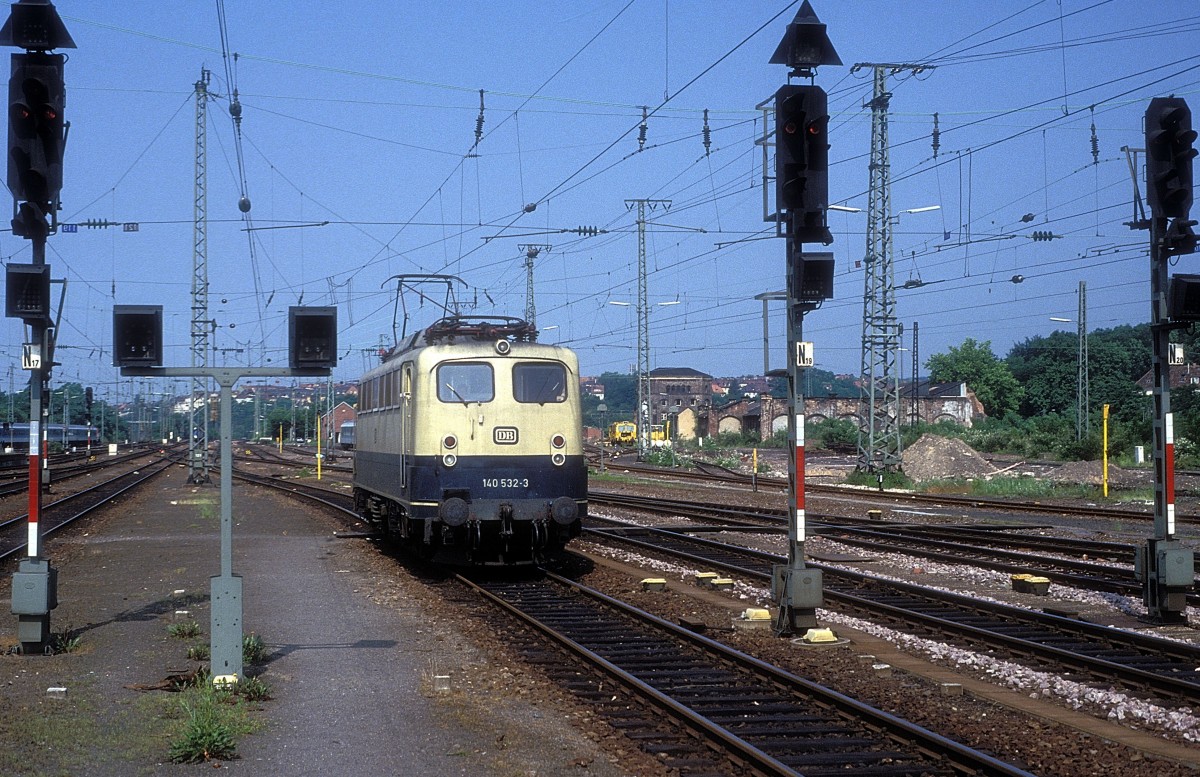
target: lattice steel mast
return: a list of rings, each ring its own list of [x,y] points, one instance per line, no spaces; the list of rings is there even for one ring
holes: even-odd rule
[[[1077,417],[1076,421],[1077,441],[1086,438],[1090,432],[1090,392],[1087,317],[1087,300],[1086,281],[1080,280],[1078,290],[1077,341],[1078,352],[1077,361]]]
[[[550,251],[553,246],[542,244],[521,244],[518,248],[526,251],[525,259],[526,281],[526,296],[524,318],[528,323],[536,327],[536,309],[534,283],[534,264],[541,251]]]
[[[893,261],[893,220],[891,207],[888,114],[891,94],[886,87],[887,74],[907,70],[919,72],[927,67],[922,65],[861,63],[853,66],[852,72],[865,68],[873,68],[873,99],[868,103],[872,116],[872,139],[870,161],[870,175],[862,334],[861,400],[857,468],[864,471],[883,472],[897,470],[902,462],[899,417],[900,413],[898,367],[901,328],[895,314],[895,291]]]
[[[209,340],[211,325],[208,312],[206,126],[208,88],[211,72],[202,68],[200,80],[196,82],[194,208],[191,340],[191,365],[193,374],[207,367],[210,348]],[[193,375],[189,402],[189,483],[210,483],[208,472],[208,423],[209,379]]]
[[[650,358],[646,254],[645,233],[647,205],[652,211],[660,205],[669,208],[671,200],[639,199],[626,199],[625,203],[628,209],[637,206],[638,244],[638,296],[637,305],[638,327],[638,390],[637,394],[638,440],[638,460],[643,459],[650,449],[650,427],[652,415],[650,408],[651,397],[650,390]]]

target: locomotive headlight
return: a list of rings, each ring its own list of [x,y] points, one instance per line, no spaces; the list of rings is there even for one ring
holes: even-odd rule
[[[551,456],[552,462],[555,466],[562,466],[565,462],[566,458],[564,454],[559,452],[556,452]]]
[[[552,437],[551,442],[552,446],[557,449],[561,449],[565,447],[566,443],[565,437],[561,434],[557,434]]]
[[[457,460],[457,456],[451,453],[443,454],[442,461],[443,465],[448,468],[456,466]]]
[[[444,448],[449,449],[454,449],[457,445],[457,440],[456,436],[452,434],[448,434],[443,438],[442,443]]]

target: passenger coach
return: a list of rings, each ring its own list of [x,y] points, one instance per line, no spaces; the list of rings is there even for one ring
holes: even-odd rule
[[[519,319],[452,316],[441,320],[403,342],[360,380],[353,490],[357,509],[389,539],[417,547],[424,556],[451,563],[498,565],[530,564],[562,550],[568,539],[579,535],[581,518],[586,514],[587,472],[583,451],[577,356],[567,348],[536,343],[536,328]]]

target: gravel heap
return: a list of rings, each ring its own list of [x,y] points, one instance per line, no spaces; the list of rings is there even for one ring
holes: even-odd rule
[[[996,468],[962,440],[927,433],[903,451],[903,466],[905,474],[916,482],[957,479],[969,479],[989,476],[996,472]]]
[[[1101,461],[1074,461],[1064,463],[1046,476],[1057,482],[1101,485],[1103,477],[1103,465]],[[1110,464],[1108,470],[1109,485],[1118,488],[1133,488],[1153,485],[1153,472],[1149,470],[1126,470]]]

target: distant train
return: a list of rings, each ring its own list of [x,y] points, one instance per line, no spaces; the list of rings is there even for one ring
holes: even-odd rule
[[[637,441],[637,427],[635,423],[631,421],[618,421],[609,425],[606,441],[614,445],[634,445]]]
[[[356,422],[352,420],[342,422],[339,428],[336,444],[339,449],[344,450],[353,450],[355,447],[355,442]]]
[[[570,349],[537,343],[535,327],[516,318],[454,316],[442,319],[398,345],[379,366],[366,373],[360,381],[353,483],[356,509],[389,539],[412,546],[428,558],[451,564],[516,566],[536,563],[562,550],[569,540],[579,535],[587,507],[587,471],[582,445],[582,420],[577,356]]]
[[[44,425],[47,442],[51,445],[57,445],[66,449],[87,445],[89,441],[93,445],[100,445],[100,435],[98,427],[85,425],[68,425],[64,428],[62,424],[51,423]],[[29,450],[29,422],[5,423],[0,428],[0,446],[17,450]]]
[[[609,425],[605,440],[610,444],[620,446],[630,446],[637,445],[638,441],[637,425],[631,421],[619,421]],[[649,446],[654,447],[671,447],[669,425],[655,424],[650,427]]]

